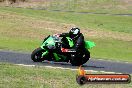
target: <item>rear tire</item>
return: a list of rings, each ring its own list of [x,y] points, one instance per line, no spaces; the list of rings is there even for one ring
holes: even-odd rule
[[[80,52],[76,54],[77,56],[74,57],[73,58],[71,58],[71,63],[73,66],[79,66],[85,64],[89,59],[90,58],[90,52],[87,49],[84,49],[84,51],[82,51],[81,53]],[[84,53],[83,53],[84,52]]]
[[[90,56],[90,53],[86,48],[85,51],[83,58],[82,56],[82,66],[84,64],[89,60]]]
[[[41,56],[44,51],[44,50],[39,47],[40,48],[35,49],[32,53],[31,55],[31,59],[35,62],[42,62],[44,60]]]

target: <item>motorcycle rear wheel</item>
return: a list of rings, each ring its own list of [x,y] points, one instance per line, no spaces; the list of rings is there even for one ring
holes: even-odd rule
[[[76,54],[78,55],[73,58],[72,57],[70,63],[74,66],[79,66],[84,64],[89,60],[90,56],[90,52],[86,49],[85,48],[83,52],[85,53],[80,52],[80,54],[78,53]]]

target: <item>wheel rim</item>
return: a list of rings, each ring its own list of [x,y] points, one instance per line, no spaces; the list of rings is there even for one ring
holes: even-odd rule
[[[40,60],[41,58],[41,54],[43,53],[39,52],[35,54],[35,58],[36,60]]]

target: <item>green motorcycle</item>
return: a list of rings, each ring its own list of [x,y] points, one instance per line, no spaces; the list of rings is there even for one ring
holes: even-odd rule
[[[49,61],[60,62],[70,62],[72,65],[77,66],[83,65],[85,63],[89,60],[90,56],[90,52],[87,50],[95,46],[94,42],[89,41],[85,41],[85,48],[82,50],[77,51],[71,47],[75,46],[74,45],[74,43],[70,37],[66,37],[66,38],[69,43],[70,48],[69,49],[62,47],[63,43],[62,38],[60,37],[54,36],[50,36],[50,35],[46,38],[45,38],[41,46],[33,51],[31,55],[31,59],[35,62],[41,62],[45,60]]]

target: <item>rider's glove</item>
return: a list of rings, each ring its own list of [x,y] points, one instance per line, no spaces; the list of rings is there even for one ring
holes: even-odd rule
[[[52,36],[56,36],[59,37],[61,35],[59,34],[55,34]]]

